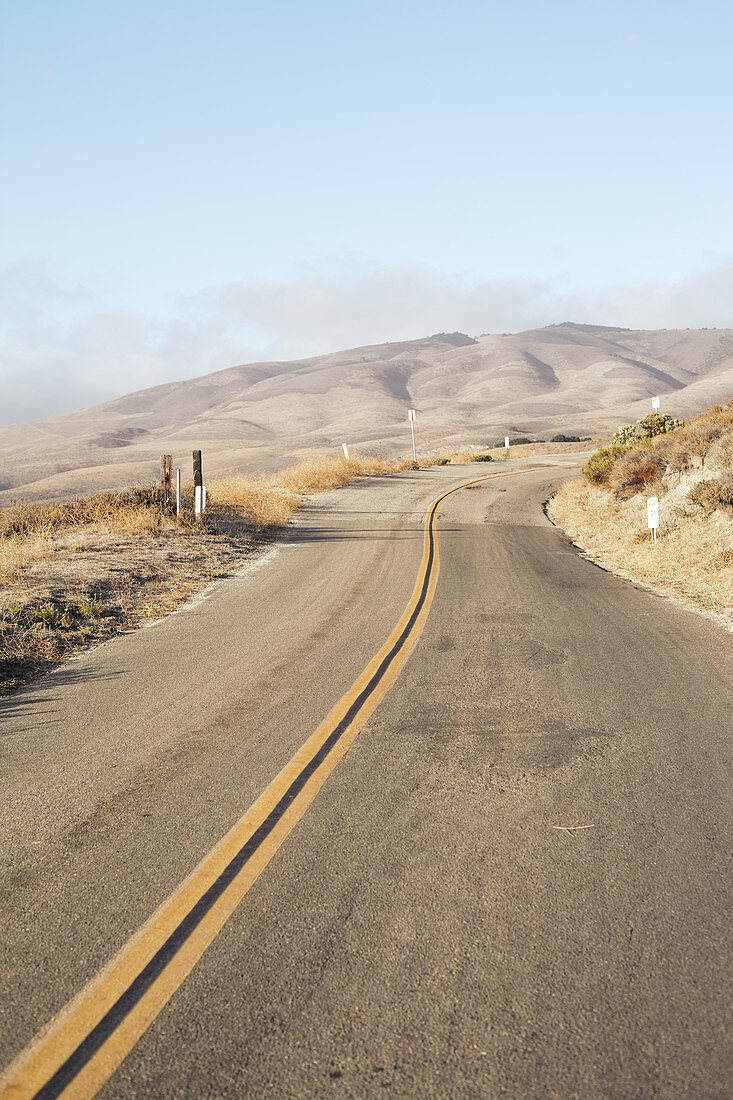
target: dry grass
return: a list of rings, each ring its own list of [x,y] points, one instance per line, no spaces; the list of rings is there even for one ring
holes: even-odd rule
[[[465,450],[453,454],[450,458],[450,464],[465,464],[470,463],[495,461],[494,456],[487,451],[471,451]]]
[[[214,479],[207,488],[208,502],[218,510],[245,520],[258,529],[285,526],[305,497],[345,486],[364,476],[381,476],[412,468],[412,460],[387,460],[376,457],[356,457],[320,457],[308,458],[270,478],[250,479],[238,476]],[[451,460],[448,455],[439,454],[420,459],[419,466],[424,467],[446,464]]]
[[[0,512],[0,695],[37,675],[85,646],[170,612],[204,584],[238,566],[289,521],[306,496],[346,485],[365,475],[381,475],[412,467],[412,462],[390,462],[377,458],[311,458],[268,479],[214,478],[207,487],[207,520],[194,521],[192,486],[184,487],[182,517],[162,508],[160,487],[150,486],[58,504],[31,504],[20,502]],[[429,466],[443,460],[439,455],[424,462]]]
[[[399,465],[376,457],[363,459],[357,457],[317,458],[307,459],[279,474],[274,481],[274,485],[293,493],[305,495],[322,492],[350,484],[362,475],[380,475],[395,472]]]
[[[0,694],[47,669],[83,647],[171,611],[208,581],[235,568],[289,521],[305,497],[349,484],[362,476],[384,475],[413,468],[411,459],[392,461],[367,457],[309,458],[270,478],[225,477],[209,481],[206,522],[194,521],[192,487],[184,487],[184,514],[179,518],[163,509],[159,486],[149,486],[116,493],[106,493],[62,504],[16,504],[0,511]],[[439,453],[420,460],[422,466],[442,465],[450,461],[479,461],[482,452],[469,452],[455,457]]]
[[[528,444],[519,444],[510,446],[509,451],[504,447],[491,448],[487,451],[495,459],[499,459],[579,453],[593,450],[605,443],[606,439],[596,438],[587,441],[583,440],[575,442],[536,442]]]
[[[637,446],[617,457],[600,484],[581,480],[568,481],[548,504],[550,515],[592,559],[621,576],[643,583],[655,591],[712,614],[733,630],[733,402],[724,407],[714,406],[670,434],[655,437],[647,446]],[[646,501],[650,495],[658,496],[661,526],[654,544],[647,526]]]
[[[299,506],[299,498],[293,493],[269,482],[236,476],[230,476],[211,481],[207,488],[207,507],[230,517],[243,519],[259,530],[270,527],[276,528],[286,526],[290,518]]]
[[[463,450],[451,455],[450,462],[458,464],[482,461],[504,461],[508,459],[537,456],[547,456],[591,451],[607,442],[605,439],[596,438],[588,441],[568,442],[561,442],[557,443],[541,441],[525,444],[514,444],[508,450],[504,447],[475,448]]]

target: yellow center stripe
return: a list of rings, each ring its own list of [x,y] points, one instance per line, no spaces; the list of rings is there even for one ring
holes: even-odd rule
[[[404,613],[381,649],[323,722],[248,811],[100,973],[75,997],[14,1061],[0,1079],[0,1100],[48,1100],[92,1097],[109,1078],[175,992],[304,813],[394,681],[417,640],[430,610],[438,575],[438,551],[435,527],[438,508],[446,498],[470,485],[541,469],[537,468],[487,476],[460,485],[438,497],[429,508],[425,521],[424,550],[415,587]]]

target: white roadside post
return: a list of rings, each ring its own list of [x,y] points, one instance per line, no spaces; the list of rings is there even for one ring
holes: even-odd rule
[[[202,516],[205,512],[206,508],[206,489],[205,485],[195,486],[195,513],[196,517]]]
[[[660,407],[660,397],[655,395],[652,399],[652,407],[654,411],[659,411]]]
[[[344,442],[342,445],[345,458],[347,459],[349,458],[349,454],[347,444]]]
[[[509,451],[509,437],[505,435],[505,440],[504,445],[507,452]]]
[[[647,511],[648,525],[652,532],[653,543],[656,543],[656,536],[659,525],[659,502],[657,497],[653,496],[648,499],[647,504]]]
[[[410,409],[408,414],[408,418],[410,423],[412,438],[413,460],[414,464],[417,465],[416,457],[415,436],[414,430],[415,414],[415,409]]]
[[[180,468],[177,468],[176,473],[176,512],[177,516],[180,516],[181,508],[181,472]]]

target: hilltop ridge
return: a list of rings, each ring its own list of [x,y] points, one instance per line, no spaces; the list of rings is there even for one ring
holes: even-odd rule
[[[246,363],[189,380],[162,384],[67,413],[4,428],[0,433],[0,504],[13,498],[48,499],[128,485],[156,477],[160,452],[173,452],[174,464],[188,470],[192,447],[203,448],[209,472],[267,472],[310,453],[339,449],[343,441],[364,453],[402,454],[410,447],[406,421],[408,407],[418,410],[417,428],[422,449],[491,443],[511,431],[532,437],[560,432],[596,436],[645,414],[651,396],[661,394],[664,411],[679,417],[690,416],[714,401],[727,401],[733,391],[733,330],[667,330],[647,331],[567,322],[516,334],[472,336],[458,332],[365,346],[292,361]]]

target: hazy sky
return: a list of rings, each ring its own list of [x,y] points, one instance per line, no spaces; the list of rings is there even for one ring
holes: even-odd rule
[[[733,8],[729,2],[488,2],[412,0],[202,0],[180,3],[158,0],[0,0],[2,139],[0,267],[0,423],[95,402],[133,389],[258,358],[286,358],[458,328],[471,333],[510,331],[568,319],[637,327],[733,327],[733,84],[729,63]]]

